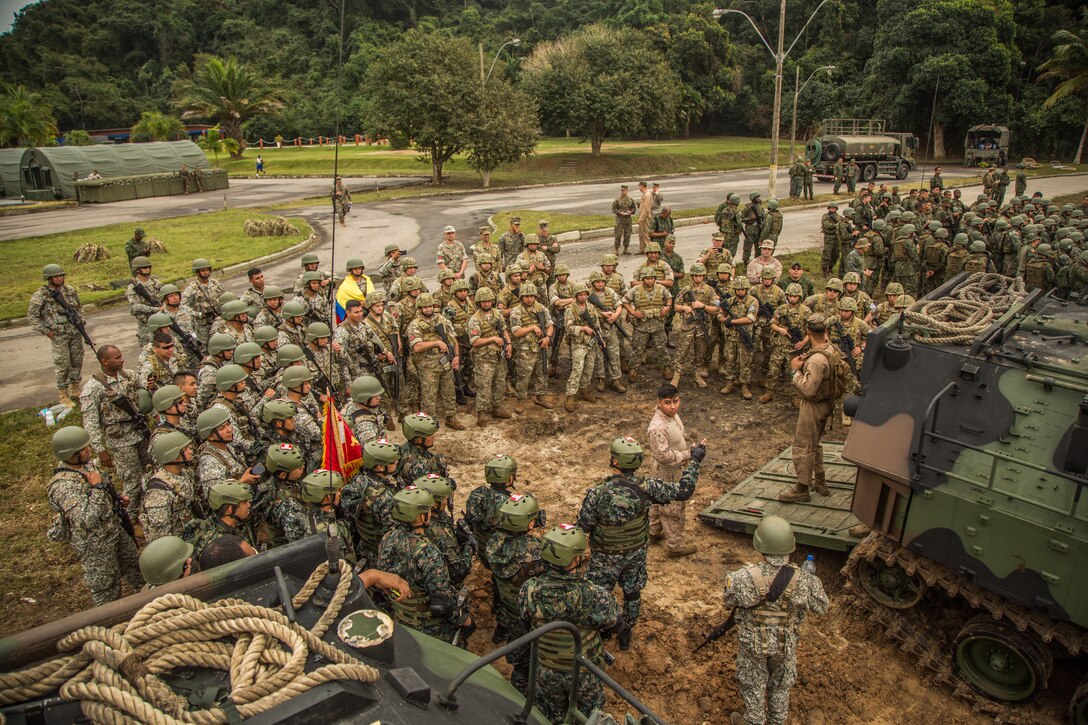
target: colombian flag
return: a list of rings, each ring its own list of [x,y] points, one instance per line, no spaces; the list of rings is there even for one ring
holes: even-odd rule
[[[323,447],[322,468],[340,473],[346,481],[351,478],[362,463],[362,448],[349,426],[341,416],[332,401],[325,403],[323,430]]]
[[[369,276],[363,274],[364,288],[360,286],[352,276],[348,275],[339,286],[335,298],[335,309],[336,323],[340,324],[346,317],[346,305],[349,300],[356,299],[361,302],[365,301],[366,297],[373,292],[373,285]]]

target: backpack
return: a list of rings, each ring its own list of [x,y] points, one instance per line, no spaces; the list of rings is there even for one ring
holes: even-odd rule
[[[1058,271],[1056,277],[1056,285],[1058,289],[1064,292],[1069,292],[1073,288],[1075,280],[1075,263],[1071,263],[1061,267]]]
[[[834,401],[842,398],[847,391],[847,381],[852,376],[852,372],[841,353],[833,347],[828,350],[812,350],[808,355],[823,355],[827,360],[830,367],[830,377],[824,389],[828,390],[827,397],[822,399]]]

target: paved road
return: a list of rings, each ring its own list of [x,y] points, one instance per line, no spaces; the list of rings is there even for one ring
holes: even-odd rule
[[[300,211],[326,239],[317,250],[325,268],[332,262],[332,234],[336,236],[336,269],[350,256],[361,256],[371,270],[376,269],[385,243],[395,241],[420,260],[422,276],[433,286],[435,271],[433,247],[441,237],[441,227],[452,222],[466,240],[490,214],[506,209],[526,208],[562,211],[594,211],[608,209],[617,188],[617,183],[593,184],[433,197],[355,206],[345,227],[333,226],[328,212],[310,207]],[[47,340],[25,327],[0,330],[0,343],[8,363],[0,371],[0,411],[56,402]],[[714,206],[728,191],[746,192],[765,179],[765,173],[756,171],[673,178],[663,183],[667,203],[679,209]],[[137,356],[133,322],[125,306],[94,313],[88,326],[95,343],[119,341],[131,367]],[[779,247],[786,253],[821,246],[818,220],[823,208],[787,210]],[[601,254],[611,250],[611,238],[569,243],[561,254],[575,278],[582,279],[595,267]],[[709,244],[713,224],[699,224],[678,229],[677,251],[688,261]],[[1088,175],[1075,175],[1041,180],[1028,188],[1051,196],[1088,190]],[[268,282],[289,288],[300,270],[295,259],[264,267]],[[621,274],[632,275],[639,257],[621,257]],[[241,293],[247,281],[237,277],[226,284],[229,290]],[[84,368],[85,377],[97,368],[89,353]],[[977,187],[967,187],[963,195],[969,199],[982,190]],[[945,176],[968,174],[958,169]],[[420,239],[428,239],[425,251]]]

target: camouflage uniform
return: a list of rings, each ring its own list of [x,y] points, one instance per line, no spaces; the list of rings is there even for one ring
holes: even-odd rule
[[[502,337],[500,330],[506,329],[501,313],[493,307],[490,311],[476,310],[467,322],[467,330],[469,345],[473,362],[473,388],[476,392],[475,407],[478,413],[489,413],[501,408],[504,400],[507,377],[507,367],[504,355],[504,346],[498,346],[493,343],[476,347],[470,347],[479,338]]]
[[[381,380],[385,362],[379,357],[385,350],[372,328],[361,321],[356,325],[345,319],[335,330],[331,341],[339,344],[342,349],[340,356],[343,360],[348,380],[353,380],[364,375],[371,375]],[[358,350],[368,346],[370,355]],[[376,369],[371,360],[376,361],[378,365]]]
[[[751,327],[751,336],[755,349],[752,365],[759,375],[765,378],[772,350],[774,334],[770,326],[775,311],[786,302],[786,297],[782,289],[773,283],[768,287],[761,283],[753,285],[749,294],[754,297],[759,305],[755,322]],[[764,314],[763,310],[769,310],[770,314]]]
[[[510,489],[503,485],[489,483],[477,487],[471,491],[465,503],[464,520],[470,527],[477,542],[481,562],[487,569],[491,567],[487,554],[490,542],[496,532],[499,508],[509,499]]]
[[[840,224],[842,220],[836,212],[826,214],[821,217],[821,229],[823,236],[823,249],[821,259],[821,267],[823,274],[829,275],[833,269],[839,256],[840,248]]]
[[[418,411],[420,404],[420,382],[415,358],[410,352],[410,346],[407,342],[407,330],[418,314],[416,302],[418,298],[408,295],[396,304],[392,314],[398,326],[398,332],[404,343],[405,369],[405,383],[401,392],[400,408],[401,412]]]
[[[471,245],[470,252],[473,258],[474,266],[478,266],[480,257],[485,254],[490,255],[496,265],[500,264],[501,260],[500,250],[497,244],[491,241],[489,236],[486,242],[482,240]],[[497,268],[494,268],[492,273],[497,274]]]
[[[308,286],[293,299],[299,302],[306,308],[305,319],[310,322],[328,322],[331,318],[331,300],[329,296],[328,289],[319,287],[318,291],[314,292]]]
[[[623,250],[627,250],[630,244],[632,229],[632,219],[637,206],[634,200],[629,196],[620,196],[613,201],[611,209],[615,216],[614,231],[614,247],[616,254],[620,252],[621,242]]]
[[[252,527],[248,521],[240,522],[238,526],[231,526],[218,517],[213,516],[205,519],[193,519],[186,524],[181,537],[194,547],[192,558],[197,561],[204,549],[212,542],[219,538],[226,536],[239,536],[255,549],[259,551],[263,550],[264,544],[259,544]]]
[[[285,319],[277,328],[279,333],[277,338],[278,342],[278,347],[281,348],[288,344],[293,344],[305,348],[306,344],[305,337],[305,322],[300,326],[296,326]]]
[[[175,355],[169,358],[161,359],[156,355],[153,348],[154,343],[148,343],[141,351],[138,358],[136,373],[136,378],[143,386],[150,390],[160,388],[166,385],[172,384],[174,375],[180,368],[177,358],[177,353],[180,346],[175,347]],[[149,385],[149,380],[153,382]]]
[[[425,528],[425,536],[438,547],[442,554],[451,582],[455,588],[460,588],[470,571],[473,559],[473,548],[474,542],[468,541],[464,544],[458,542],[455,532],[453,518],[447,511],[443,510],[432,510],[429,522]]]
[[[123,486],[123,493],[129,497],[128,511],[133,520],[138,516],[142,494],[142,479],[147,462],[146,445],[149,432],[145,417],[138,412],[136,391],[140,386],[134,372],[126,369],[119,372],[115,378],[109,379],[101,372],[94,374],[84,386],[80,396],[80,406],[83,419],[83,426],[91,437],[91,445],[96,455],[106,451],[112,459],[114,469]],[[125,398],[137,414],[136,419],[109,401]]]
[[[384,309],[380,319],[369,314],[364,318],[364,322],[370,329],[381,346],[383,351],[393,352],[398,355],[397,363],[403,366],[403,352],[400,348],[400,342],[398,325],[392,314]],[[390,396],[391,405],[396,407],[397,412],[403,412],[400,406],[404,396],[404,391],[399,391],[401,394],[398,399],[393,400],[394,383],[393,376],[402,374],[398,372],[387,372],[383,369],[382,374],[377,376]]]
[[[388,415],[382,407],[370,408],[365,407],[349,399],[341,411],[341,415],[352,426],[352,430],[359,444],[362,445],[381,436],[385,430]]]
[[[201,343],[206,345],[210,336],[211,325],[217,315],[219,298],[225,291],[218,279],[210,278],[206,285],[195,280],[189,283],[182,294],[181,305],[190,310],[192,315],[193,331]]]
[[[445,268],[456,274],[460,271],[462,261],[466,259],[467,255],[464,245],[459,241],[455,240],[448,242],[444,239],[438,245],[436,259],[436,265],[441,269],[441,265],[445,264]]]
[[[83,347],[84,342],[78,330],[69,322],[62,309],[49,292],[50,286],[47,281],[32,296],[28,307],[27,318],[29,325],[36,331],[43,335],[54,334],[51,344],[52,359],[55,371],[57,389],[66,389],[80,384],[84,352]],[[77,291],[73,286],[66,284],[57,291],[67,306],[74,311],[80,321],[85,323]]]
[[[395,620],[426,634],[452,643],[458,629],[457,623],[447,617],[442,617],[431,612],[428,607],[429,601],[442,600],[452,605],[456,598],[456,593],[440,549],[420,531],[412,530],[398,522],[384,536],[379,547],[377,569],[399,575],[407,581],[411,588],[411,593],[402,593],[402,597],[392,601]]]
[[[747,385],[751,379],[753,352],[743,341],[738,327],[734,326],[727,327],[721,321],[721,332],[724,342],[725,357],[723,364],[725,377],[728,382],[738,381],[741,385]],[[744,318],[755,321],[758,315],[758,302],[750,292],[741,299],[734,294],[722,301],[721,312],[727,319],[733,320]],[[742,325],[744,331],[755,346],[752,333],[754,325]]]
[[[398,483],[398,489],[411,485],[416,479],[432,473],[445,477],[448,473],[446,461],[442,455],[433,453],[428,449],[407,441],[400,446],[400,456],[395,473]]]
[[[736,675],[745,704],[745,722],[749,725],[781,725],[786,722],[789,710],[789,689],[797,679],[796,656],[798,632],[808,609],[820,615],[827,611],[830,603],[819,579],[815,575],[795,567],[794,575],[782,596],[773,602],[763,601],[777,572],[781,567],[790,565],[786,555],[765,555],[765,561],[736,570],[727,576],[725,588],[725,605],[736,612],[738,647],[736,665]]]
[[[540,557],[540,545],[538,539],[524,532],[515,533],[497,530],[487,543],[486,555],[491,567],[498,605],[494,610],[496,629],[505,632],[510,642],[528,633],[528,628],[522,620],[518,606],[518,599],[521,587],[529,578],[542,574],[547,567]],[[526,692],[530,650],[526,647],[507,655],[507,661],[513,668],[511,684],[522,693]]]
[[[351,478],[349,482],[341,489],[340,510],[342,517],[353,525],[356,556],[361,560],[376,561],[380,543],[384,534],[390,530],[394,522],[390,515],[394,504],[393,495],[397,489],[397,480],[393,477],[386,478],[368,470],[364,470]]]
[[[513,336],[522,327],[538,326],[538,314],[543,313],[544,324],[540,327],[545,333],[552,321],[546,308],[537,301],[531,308],[525,308],[523,304],[515,307],[508,318],[509,328],[514,345],[515,362],[517,377],[514,385],[518,400],[523,399],[528,395],[542,395],[546,393],[547,383],[547,366],[542,364],[539,345],[541,338],[533,331],[519,338]]]
[[[572,396],[581,390],[586,390],[592,382],[599,344],[595,335],[587,335],[581,327],[590,326],[599,329],[599,314],[596,308],[588,304],[581,306],[575,300],[566,309],[564,322],[565,336],[570,345],[571,367],[565,390],[566,396]],[[581,317],[584,311],[593,322],[592,326]]]
[[[233,436],[232,446],[240,452],[250,450],[255,442],[261,437],[261,430],[254,422],[249,411],[250,407],[242,403],[240,397],[233,400],[227,399],[221,392],[213,401],[209,408],[219,408],[225,411],[230,418],[233,431]]]
[[[136,592],[145,584],[138,568],[138,556],[135,542],[123,529],[114,511],[113,497],[104,488],[113,484],[104,475],[102,484],[91,486],[85,477],[86,473],[97,471],[92,465],[75,468],[61,462],[55,470],[47,488],[48,503],[64,523],[59,527],[51,527],[50,539],[56,541],[67,540],[74,549],[82,567],[84,581],[90,592],[94,606],[100,606],[119,598],[121,578],[125,578]],[[58,528],[65,533],[63,538],[53,533]]]
[[[181,536],[187,522],[193,518],[195,493],[193,480],[187,471],[177,476],[162,467],[152,473],[145,483],[145,490],[140,519],[145,538],[148,543],[167,535]]]
[[[506,231],[499,239],[498,246],[501,255],[502,269],[504,270],[513,263],[525,248],[525,235],[521,232]]]
[[[700,325],[696,318],[697,310],[691,313],[685,312],[680,313],[681,319],[678,331],[675,337],[677,370],[683,374],[688,375],[699,372],[707,353],[710,333],[716,318],[718,297],[713,288],[704,283],[697,286],[693,286],[679,293],[677,303],[686,307],[697,301],[709,306],[709,310],[702,308],[703,325]]]
[[[389,256],[378,269],[377,274],[382,283],[384,292],[387,296],[391,294],[391,290],[394,283],[401,275],[401,263],[399,258],[395,260]]]
[[[645,319],[632,319],[631,323],[633,331],[631,368],[633,372],[643,364],[648,346],[653,346],[655,355],[667,369],[672,363],[666,344],[665,326],[664,317],[660,316],[661,310],[669,306],[672,299],[671,293],[663,286],[657,283],[649,292],[641,282],[637,286],[630,289],[623,298],[623,303],[646,314]]]
[[[306,364],[315,378],[312,380],[313,388],[324,394],[321,381],[323,377],[328,378],[334,393],[343,392],[351,382],[347,366],[346,357],[342,352],[335,352],[330,344],[324,347],[320,347],[313,343],[303,346]]]
[[[423,411],[437,418],[454,416],[457,411],[455,395],[455,382],[451,363],[455,353],[454,349],[456,333],[451,322],[436,311],[429,320],[420,314],[406,328],[407,348],[411,349],[418,343],[438,341],[440,339],[436,327],[441,326],[445,333],[449,348],[448,353],[442,353],[437,346],[426,350],[410,352],[419,376],[420,392],[420,405]],[[439,414],[439,401],[441,401],[442,415]]]
[[[535,252],[527,249],[522,252],[516,259],[516,260],[523,270],[529,270],[531,266],[535,266],[536,270],[531,273],[527,273],[527,281],[531,282],[536,285],[542,294],[547,288],[547,280],[552,271],[546,256],[539,248]]]
[[[794,344],[789,336],[773,333],[770,356],[766,379],[767,388],[773,391],[781,379],[782,371],[787,362],[795,351]],[[800,302],[796,306],[790,305],[787,301],[776,309],[774,317],[775,324],[789,329],[795,327],[803,339],[805,333],[805,321],[811,313],[810,309]]]
[[[225,450],[217,447],[210,443],[205,443],[198,448],[197,459],[197,469],[198,495],[201,500],[206,500],[213,485],[230,481],[237,481],[246,470],[247,466],[229,447]]]
[[[621,366],[622,348],[619,335],[616,328],[620,323],[620,318],[614,323],[607,321],[603,315],[598,315],[599,323],[605,345],[604,351],[597,345],[594,372],[596,379],[606,378],[614,384],[621,379]],[[596,296],[609,313],[613,311],[621,304],[621,296],[606,285],[599,293],[594,286],[590,289],[591,294]]]
[[[480,287],[489,287],[497,296],[503,287],[503,279],[501,274],[493,269],[485,275],[482,271],[478,270],[469,276],[470,293],[474,294]]]
[[[715,213],[715,222],[724,237],[724,248],[728,249],[730,254],[729,259],[733,259],[736,255],[739,244],[742,225],[737,205],[727,200],[718,207]]]
[[[130,314],[137,319],[137,336],[138,344],[142,347],[150,343],[152,332],[147,323],[149,316],[160,311],[161,305],[151,303],[135,289],[138,282],[154,301],[159,299],[159,291],[163,285],[159,279],[149,276],[146,282],[134,277],[126,289],[125,297],[130,307]]]
[[[456,294],[441,310],[442,315],[452,323],[459,348],[461,379],[467,388],[474,379],[474,359],[469,342],[468,320],[476,311],[475,303],[471,296],[462,301],[457,298]]]
[[[235,340],[236,344],[240,344],[253,341],[253,327],[248,323],[238,323],[221,318],[217,318],[211,326],[209,333],[209,337],[216,334],[226,334],[231,336]]]

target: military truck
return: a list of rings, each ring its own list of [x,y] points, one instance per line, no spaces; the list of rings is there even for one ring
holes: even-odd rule
[[[859,165],[859,180],[866,183],[883,174],[903,181],[916,166],[914,157],[918,142],[915,136],[908,132],[885,132],[885,121],[874,119],[824,119],[817,135],[806,144],[806,154],[813,164],[816,177],[825,181],[831,180],[834,164],[839,160],[853,159]]]
[[[1088,644],[1088,453],[1088,308],[1035,291],[1023,297],[966,344],[933,344],[937,328],[916,318],[913,326],[897,316],[869,334],[861,377],[862,395],[846,399],[845,411],[855,417],[842,456],[859,466],[851,512],[873,532],[853,550],[843,571],[858,599],[916,661],[977,706],[995,712],[1012,711],[1011,721],[1025,721],[1013,707],[1035,699],[1049,684],[1056,659],[1082,658],[1060,678],[1070,693],[1069,709],[1075,723],[1088,722],[1088,675],[1073,690]],[[947,296],[968,277],[964,272],[919,302],[915,312],[931,300]]]
[[[375,604],[353,571],[339,558],[336,537],[314,536],[0,640],[0,723],[150,722],[153,712],[160,722],[389,723],[424,725],[502,723],[545,725],[549,722],[531,705],[535,688],[536,644],[550,633],[565,632],[577,663],[570,696],[573,703],[585,672],[592,672],[640,712],[639,725],[665,725],[664,721],[604,674],[581,651],[580,630],[565,621],[548,624],[482,657],[393,622]],[[526,643],[532,646],[530,690],[526,699],[489,664]],[[569,722],[618,725],[606,712],[568,714]],[[58,646],[75,660],[64,666],[58,658]],[[168,702],[170,713],[154,703]]]
[[[980,166],[983,162],[992,166],[1002,166],[1006,164],[1008,159],[1010,132],[1007,126],[987,124],[972,126],[967,132],[964,142],[965,156],[965,166]]]

